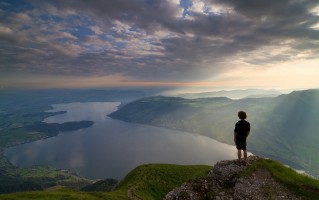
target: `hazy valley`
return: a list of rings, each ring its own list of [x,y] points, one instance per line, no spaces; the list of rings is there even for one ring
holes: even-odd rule
[[[317,134],[319,121],[318,110],[319,90],[298,91],[276,97],[260,98],[249,98],[237,100],[232,100],[224,97],[191,99],[186,99],[175,97],[156,96],[157,92],[121,91],[87,91],[67,90],[60,91],[8,92],[1,96],[0,106],[1,128],[0,132],[1,156],[0,164],[1,176],[1,193],[24,191],[41,190],[55,186],[60,186],[51,193],[53,198],[77,197],[84,194],[86,199],[95,199],[95,195],[108,199],[130,199],[126,196],[128,191],[142,198],[161,199],[171,190],[191,178],[199,175],[190,167],[185,168],[185,173],[170,179],[168,175],[162,178],[161,173],[169,172],[175,166],[154,166],[157,170],[145,167],[137,168],[142,170],[134,175],[133,180],[130,174],[118,180],[110,179],[96,181],[80,176],[73,171],[45,166],[19,167],[13,165],[3,154],[5,149],[15,146],[17,154],[25,163],[27,155],[22,152],[36,152],[36,147],[44,154],[51,155],[43,147],[55,149],[49,145],[52,141],[66,140],[72,148],[76,147],[72,143],[84,144],[81,138],[94,142],[94,140],[88,139],[88,134],[97,137],[90,131],[99,126],[104,130],[116,130],[109,135],[117,135],[127,139],[128,143],[120,142],[118,147],[130,149],[130,152],[139,154],[137,146],[144,146],[150,155],[160,158],[154,151],[160,151],[171,156],[171,163],[180,159],[203,164],[210,156],[220,160],[225,159],[234,159],[235,146],[225,148],[216,142],[210,142],[209,138],[199,138],[199,134],[233,145],[233,124],[238,120],[236,114],[240,110],[245,110],[252,125],[252,129],[248,145],[250,151],[255,154],[272,158],[297,169],[302,169],[317,177],[318,151],[317,145],[319,141]],[[96,121],[90,111],[95,112],[93,108],[97,108],[98,113],[97,117],[105,118],[108,111],[110,117],[122,120],[117,122],[120,128],[126,126],[132,131],[123,134],[125,129],[115,129],[109,123],[114,121]],[[23,195],[31,199],[41,199],[45,192],[25,193],[6,196],[10,199],[18,199]],[[110,159],[98,164],[93,159],[86,162],[90,169],[99,165],[106,170],[107,162],[115,163],[120,161]],[[79,190],[99,192],[92,195],[58,188],[62,186]],[[102,106],[110,106],[102,102],[113,102],[114,106],[121,104],[117,110],[113,107],[103,111]],[[70,154],[61,147],[56,146],[58,155],[64,154],[66,159]],[[133,130],[145,130],[145,134],[140,134],[144,139],[135,138]],[[154,141],[161,143],[167,152],[159,149],[150,150],[157,145]],[[218,151],[229,151],[230,155],[218,157]],[[206,165],[201,167],[204,173],[199,176],[204,176],[211,167]],[[123,180],[114,192],[104,192],[111,190],[119,180]],[[115,157],[124,160],[127,154],[115,153]],[[32,146],[32,141],[39,141],[33,150],[24,147]],[[111,137],[103,141],[99,135],[98,139],[104,146]],[[150,125],[150,127],[140,127],[134,123]],[[113,151],[111,148],[103,151],[102,155]],[[149,178],[142,178],[144,173],[151,173]],[[152,126],[164,127],[169,129],[153,129]],[[145,151],[140,151],[140,157],[146,156]],[[133,126],[129,126],[121,121],[131,122]],[[94,118],[80,118],[84,114]],[[73,110],[67,110],[68,106],[75,106]],[[210,165],[216,161],[210,160],[206,164]],[[187,153],[185,158],[178,151]],[[129,185],[135,185],[133,193]],[[78,154],[85,153],[76,148]],[[174,148],[170,147],[168,141],[171,141]],[[101,150],[100,146],[96,143],[96,148]],[[163,158],[162,163],[169,162]],[[127,159],[133,158],[132,153]],[[205,141],[204,147],[200,141]],[[138,145],[130,147],[131,143]],[[63,106],[56,110],[58,105]],[[101,102],[96,104],[88,102]],[[156,134],[148,131],[156,131]],[[183,180],[178,176],[184,176]],[[79,111],[84,108],[83,113]],[[187,146],[182,147],[182,143]]]
[[[124,106],[110,116],[114,118],[130,122],[147,124],[164,127],[176,130],[181,130],[207,136],[228,144],[233,144],[233,131],[235,122],[238,120],[236,113],[240,110],[245,110],[248,114],[248,119],[252,125],[252,130],[248,140],[249,150],[258,155],[274,158],[298,169],[306,170],[309,173],[318,177],[319,154],[318,148],[319,138],[318,134],[319,126],[319,90],[307,90],[305,91],[298,91],[272,98],[260,98],[233,100],[224,97],[216,98],[186,99],[175,97],[167,97],[159,96],[140,99]]]

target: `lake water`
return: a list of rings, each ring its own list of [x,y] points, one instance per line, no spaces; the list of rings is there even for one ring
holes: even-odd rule
[[[54,109],[48,112],[67,111],[67,113],[46,118],[44,121],[50,123],[61,123],[71,121],[90,120],[95,122],[93,126],[85,129],[61,133],[58,136],[6,149],[5,154],[13,164],[19,166],[48,165],[63,169],[68,169],[88,178],[114,178],[118,179],[122,178],[131,170],[139,165],[149,163],[199,164],[213,165],[218,161],[226,159],[235,159],[237,151],[235,147],[230,145],[224,144],[207,137],[189,133],[150,126],[130,123],[112,119],[106,116],[111,112],[115,111],[120,103],[112,102],[93,102],[91,103],[74,103],[53,105]]]

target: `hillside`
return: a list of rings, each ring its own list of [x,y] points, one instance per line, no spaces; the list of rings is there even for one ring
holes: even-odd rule
[[[245,110],[248,114],[248,119],[251,123],[252,127],[251,134],[248,140],[248,146],[249,150],[258,155],[270,157],[296,168],[305,170],[315,176],[319,177],[319,170],[317,167],[319,164],[319,137],[318,133],[319,127],[319,90],[308,90],[304,91],[298,91],[272,98],[264,98],[233,100],[226,98],[214,98],[186,99],[175,97],[164,97],[160,96],[143,98],[135,101],[124,106],[110,115],[113,118],[123,120],[129,122],[146,124],[195,133],[204,135],[225,143],[233,144],[233,134],[234,124],[238,119],[236,115],[239,110]]]
[[[149,164],[140,166],[131,171],[119,184],[115,190],[111,192],[82,192],[65,188],[60,188],[38,192],[28,192],[0,195],[0,199],[14,200],[19,199],[76,199],[95,200],[99,199],[116,200],[134,199],[151,200],[157,200],[165,198],[168,200],[173,199],[189,199],[191,194],[193,200],[198,199],[274,199],[319,199],[319,181],[297,173],[293,170],[273,160],[265,159],[254,156],[250,156],[246,166],[240,165],[234,160],[219,161],[213,168],[209,166],[190,166],[163,164]]]
[[[82,177],[78,175],[67,170],[62,170],[47,166],[34,166],[26,168],[13,166],[0,151],[0,194],[6,193],[28,191],[36,191],[43,190],[47,188],[58,186],[62,186],[70,188],[79,189],[87,185],[92,184],[93,181]]]
[[[206,176],[209,171],[212,167],[201,165],[195,166],[193,165],[189,166],[165,164],[146,164],[138,167],[131,171],[119,184],[114,192],[81,192],[64,188],[59,188],[55,190],[48,191],[28,192],[0,195],[0,199],[13,199],[11,200],[20,199],[93,199],[122,200],[129,199],[134,197],[138,197],[142,199],[162,199],[169,191],[187,181],[190,179],[194,179]],[[94,190],[92,186],[90,190]]]

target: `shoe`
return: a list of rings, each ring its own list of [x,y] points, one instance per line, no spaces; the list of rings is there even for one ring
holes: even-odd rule
[[[246,166],[247,165],[246,161],[243,160],[242,163],[243,166]]]

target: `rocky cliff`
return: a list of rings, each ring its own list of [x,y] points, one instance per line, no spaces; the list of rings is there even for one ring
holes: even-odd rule
[[[266,168],[260,167],[256,168],[252,167],[254,163],[262,159],[256,156],[255,156],[250,156],[246,163],[239,163],[235,160],[219,161],[209,173],[207,178],[192,180],[181,185],[182,186],[173,190],[166,195],[165,200],[201,200],[205,199],[228,200],[245,200],[252,199],[250,200],[287,199],[300,199],[281,183],[275,179],[271,172]]]

